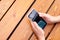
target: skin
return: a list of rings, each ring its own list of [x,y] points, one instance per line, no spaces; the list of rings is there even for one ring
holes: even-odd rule
[[[44,33],[44,31],[38,26],[36,22],[31,22],[32,28],[38,39],[39,40],[45,40]]]
[[[32,29],[38,38],[38,40],[45,40],[44,32],[43,29],[40,28],[36,22],[33,22],[30,20],[32,27]],[[39,12],[39,16],[43,18],[48,24],[59,22],[60,22],[60,16],[52,16],[48,14],[40,13]]]
[[[52,16],[48,14],[43,13],[39,13],[39,16],[43,18],[48,24],[59,22],[60,22],[60,16]]]

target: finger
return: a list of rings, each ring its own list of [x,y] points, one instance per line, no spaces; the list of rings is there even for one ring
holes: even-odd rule
[[[38,26],[39,25],[35,22],[33,22],[34,26],[35,26],[36,30],[42,30],[42,28]]]
[[[34,32],[38,32],[39,30],[42,31],[43,31],[41,27],[39,27],[37,23],[30,20],[32,28]]]
[[[38,34],[38,31],[42,33],[44,33],[43,29],[41,27],[40,28],[36,22],[33,22],[33,26],[34,25],[36,30],[35,30]]]
[[[36,30],[36,26],[35,28],[34,22],[31,21],[32,28],[35,32]]]
[[[43,18],[47,17],[46,16],[46,14],[44,13],[39,13],[39,16]]]

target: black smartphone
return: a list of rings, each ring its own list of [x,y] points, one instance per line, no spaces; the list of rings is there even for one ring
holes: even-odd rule
[[[45,27],[47,23],[46,22],[43,18],[39,16],[38,12],[37,12],[33,9],[32,11],[28,16],[31,20],[36,22],[43,30],[44,28]]]

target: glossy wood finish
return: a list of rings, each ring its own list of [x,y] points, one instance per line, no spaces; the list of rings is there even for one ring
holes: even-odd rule
[[[28,28],[28,29],[25,29],[25,31],[23,33],[25,33],[27,31],[29,36],[32,34],[31,29],[29,29],[29,28],[31,28],[30,24],[29,24],[30,22],[28,22],[28,19],[26,14],[26,17],[24,18],[20,25],[19,28],[15,31],[15,33],[12,35],[13,37],[11,37],[12,40],[15,40],[14,38],[16,38],[16,40],[18,39],[19,40],[20,38],[19,38],[22,35],[20,34],[21,33],[20,30],[22,29],[23,31],[24,29],[22,29],[21,27],[25,27]],[[45,4],[45,3],[47,3],[48,1],[40,1],[38,0],[38,1],[36,1],[36,2],[31,9],[33,8],[36,9],[37,11],[39,11],[39,12],[46,12],[48,10],[49,7],[52,4],[53,0],[50,0],[48,4]],[[44,30],[45,30],[46,35],[48,34],[52,27],[53,27],[53,25],[47,25],[46,28]],[[24,36],[22,38],[25,38],[26,36],[25,37]],[[43,3],[44,2],[44,4]],[[40,3],[38,4],[38,3]],[[46,5],[44,6],[44,5]],[[46,8],[45,7],[46,6]],[[50,13],[52,15],[52,14]],[[26,19],[24,20],[24,19]],[[28,28],[28,27],[30,27]],[[50,29],[48,30],[48,29]],[[18,36],[19,35],[19,37]],[[43,4],[43,5],[42,5]],[[26,20],[26,21],[25,21]],[[23,24],[23,25],[22,24]],[[48,26],[49,26],[49,27]],[[21,28],[21,29],[20,28]],[[29,30],[29,31],[28,31]],[[19,32],[20,32],[20,33]],[[24,34],[23,34],[24,35]],[[27,35],[27,34],[26,34]],[[35,40],[35,39],[34,40]]]
[[[1,18],[11,5],[15,0],[1,0],[0,3],[0,20]]]
[[[9,0],[9,1],[8,0],[2,0],[0,2],[1,5],[0,5],[0,40],[37,40],[37,37],[35,36],[35,34],[33,34],[33,31],[31,27],[31,25],[29,19],[27,18],[27,16],[32,9],[35,9],[36,11],[38,11],[38,12],[43,12],[43,13],[46,13],[52,15],[52,16],[57,16],[60,15],[60,3],[59,2],[60,2],[60,0],[36,0],[36,1],[35,0]],[[45,31],[45,37],[47,37],[47,40],[59,40],[60,37],[60,23],[56,23],[56,25],[52,24],[49,25],[48,23],[47,26],[44,28],[44,31]],[[31,5],[34,2],[34,4],[33,5]],[[2,18],[3,15],[5,16]],[[26,12],[28,10],[28,12]],[[29,8],[29,11],[28,8]],[[2,21],[1,18],[2,18]],[[14,29],[14,32],[13,32]],[[10,7],[10,6],[12,6]],[[31,7],[30,6],[31,6]],[[30,8],[29,7],[30,7]],[[7,11],[7,12],[6,11]],[[6,13],[6,14],[5,13]],[[4,14],[5,14],[5,15]],[[24,16],[23,16],[24,15]],[[15,28],[16,27],[16,28]],[[7,39],[8,38],[8,39]]]
[[[19,21],[27,10],[30,6],[34,0],[27,0],[29,1],[25,0],[26,1],[22,0],[23,1],[19,0],[16,0],[12,7],[10,9],[4,17],[0,22],[0,33],[1,31],[0,36],[0,40],[4,40],[7,39],[7,38],[10,34],[14,28],[18,23]],[[3,37],[2,38],[2,36],[3,36]]]

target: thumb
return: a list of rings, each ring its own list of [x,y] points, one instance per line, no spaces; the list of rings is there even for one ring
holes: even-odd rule
[[[31,23],[34,25],[32,26],[34,31],[34,32],[38,34],[38,31],[42,33],[43,35],[44,33],[44,32],[42,28],[38,26],[39,25],[35,22]]]
[[[39,16],[43,18],[44,20],[47,16],[47,14],[43,13],[39,13]]]
[[[34,29],[38,31],[39,30],[43,31],[42,30],[42,28],[38,26],[39,25],[35,22],[32,23],[33,29]]]

